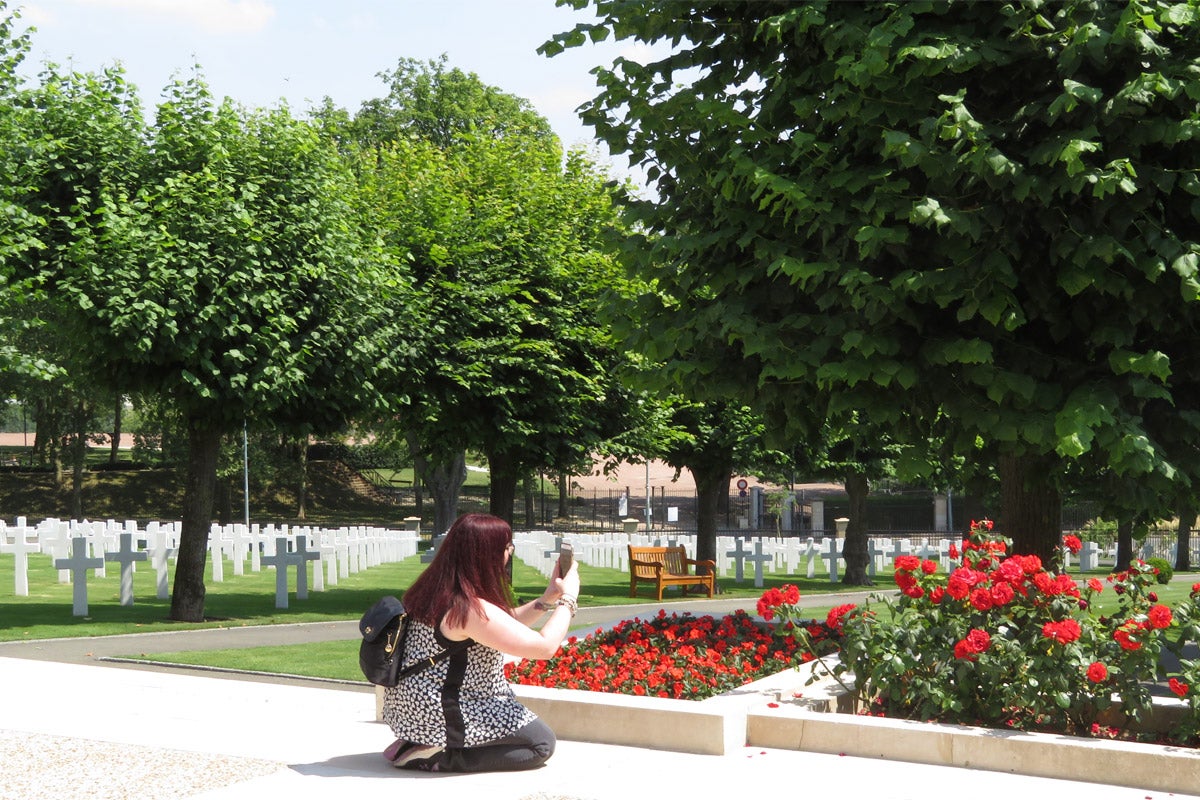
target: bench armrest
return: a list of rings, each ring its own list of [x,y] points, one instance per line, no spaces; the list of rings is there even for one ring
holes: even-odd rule
[[[710,559],[703,560],[685,559],[684,561],[685,565],[692,566],[706,566],[713,572],[715,572],[715,561]]]
[[[661,562],[653,561],[645,561],[634,559],[630,559],[629,562],[630,567],[648,567],[653,568],[656,573],[661,573],[664,566]]]

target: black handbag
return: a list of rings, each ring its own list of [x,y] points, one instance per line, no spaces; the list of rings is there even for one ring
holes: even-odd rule
[[[408,633],[408,617],[402,602],[398,598],[389,595],[379,599],[360,619],[359,627],[362,638],[359,655],[360,668],[368,681],[373,684],[388,687],[395,687],[401,679],[427,668],[469,645],[471,640],[464,640],[430,657],[401,670]]]

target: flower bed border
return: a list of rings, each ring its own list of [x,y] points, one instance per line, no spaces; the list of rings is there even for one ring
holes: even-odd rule
[[[843,691],[828,677],[806,687],[812,664],[780,672],[716,697],[694,701],[514,685],[515,694],[563,739],[709,755],[729,755],[747,746],[797,750],[985,770],[1193,795],[1200,784],[1200,751],[1190,748],[882,718],[845,713],[849,705]],[[1168,713],[1181,702],[1160,697],[1154,704]]]
[[[1192,794],[1200,784],[1200,754],[1195,749],[1020,731],[1012,731],[834,713],[815,713],[811,710],[781,705],[780,709],[755,710],[747,715],[747,745],[967,768],[1184,794]]]

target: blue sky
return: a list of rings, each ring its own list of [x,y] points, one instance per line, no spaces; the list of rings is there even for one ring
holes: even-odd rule
[[[536,53],[536,47],[551,36],[589,18],[585,12],[555,7],[553,0],[9,0],[10,9],[21,8],[21,27],[34,27],[31,71],[47,60],[87,72],[121,61],[146,106],[152,108],[175,73],[186,73],[197,63],[215,94],[252,106],[275,106],[283,99],[299,114],[329,95],[337,105],[355,111],[363,101],[386,93],[377,73],[393,68],[401,56],[427,60],[447,54],[450,66],[477,73],[484,82],[531,101],[568,146],[592,141],[591,131],[580,123],[573,109],[596,93],[591,67],[610,64],[615,56],[645,57],[646,51],[630,44],[609,42],[570,50],[550,60]]]

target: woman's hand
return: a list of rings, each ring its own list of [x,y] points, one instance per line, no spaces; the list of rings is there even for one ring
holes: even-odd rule
[[[552,578],[543,596],[543,601],[547,603],[554,603],[564,594],[569,595],[574,598],[578,598],[581,584],[578,572],[578,562],[574,560],[566,576]]]

